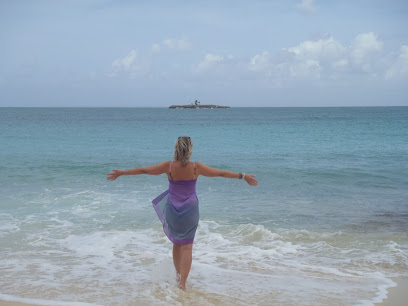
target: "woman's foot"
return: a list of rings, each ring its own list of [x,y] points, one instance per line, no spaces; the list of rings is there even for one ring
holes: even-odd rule
[[[184,285],[181,284],[181,275],[178,273],[177,272],[176,279],[178,286],[178,288],[184,291],[186,291],[186,287],[184,283]]]
[[[179,283],[178,287],[180,287],[178,288],[184,291],[186,291],[186,287],[185,284],[183,284]]]

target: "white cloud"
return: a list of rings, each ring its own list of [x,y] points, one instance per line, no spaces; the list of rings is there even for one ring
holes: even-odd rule
[[[337,60],[336,60],[332,63],[332,67],[338,70],[343,70],[347,68],[349,64],[349,60],[345,59],[346,58],[342,58]]]
[[[167,39],[163,41],[163,43],[166,47],[170,49],[183,50],[187,50],[191,47],[191,43],[187,41],[187,40],[183,38],[184,39]]]
[[[307,59],[307,60],[299,62],[295,64],[290,66],[290,76],[293,78],[300,79],[298,78],[305,79],[319,79],[321,75],[322,68],[318,60],[311,59]]]
[[[301,0],[301,1],[296,7],[301,11],[305,13],[314,13],[317,11],[317,7],[315,4],[315,0]]]
[[[387,71],[385,77],[387,79],[389,79],[397,77],[402,77],[408,75],[408,45],[404,45],[400,47],[400,52],[398,57],[395,61]]]
[[[320,59],[325,58],[330,59],[340,57],[344,54],[346,48],[338,42],[332,37],[328,37],[330,38],[325,38],[313,41],[307,41],[303,42],[297,46],[286,49],[290,52],[294,53],[297,58],[304,59]]]
[[[147,69],[147,62],[141,58],[135,50],[131,50],[129,54],[123,58],[119,58],[113,61],[112,66],[114,72],[108,75],[111,77],[117,76],[120,73],[126,73],[133,77],[144,74]]]
[[[313,79],[320,78],[323,71],[325,74],[338,68],[344,68],[348,63],[347,59],[345,59],[346,55],[346,48],[332,37],[328,37],[313,41],[305,41],[296,46],[283,50],[290,54],[286,65],[289,70],[289,76],[296,78],[311,78]]]
[[[214,67],[218,64],[222,63],[224,60],[225,59],[221,56],[212,54],[207,54],[202,62],[197,65],[196,71],[199,72],[203,72],[209,70],[209,69]]]
[[[152,45],[152,51],[156,53],[160,52],[161,49],[159,44],[156,43]]]
[[[250,58],[248,65],[248,71],[262,75],[272,81],[281,83],[282,80],[299,79],[307,79],[311,80],[322,79],[345,79],[354,73],[363,74],[374,76],[383,75],[386,70],[386,62],[380,59],[383,57],[382,51],[383,44],[373,32],[358,34],[351,45],[348,46],[344,45],[332,37],[327,37],[316,40],[307,40],[295,46],[283,49],[280,54],[271,55],[266,51]],[[401,75],[408,69],[408,49],[402,48],[400,58],[398,61],[398,67],[406,67],[402,68],[397,71],[396,68],[389,70],[388,77],[395,74]]]
[[[383,43],[380,41],[378,39],[374,33],[370,32],[371,33],[365,33],[357,35],[351,48],[351,53],[350,51],[351,58],[355,64],[359,65],[365,72],[369,72],[372,68],[372,63],[374,59],[373,57],[376,56],[383,46]]]
[[[185,51],[191,49],[192,45],[186,38],[181,38],[183,39],[166,39],[164,40],[160,43],[156,43],[152,45],[152,51],[157,53],[165,49],[167,49],[179,51]]]
[[[276,53],[264,51],[246,59],[238,59],[231,56],[207,53],[199,63],[193,66],[193,75],[207,77],[211,75],[221,80],[256,79],[262,79],[274,86],[280,86],[292,80],[326,81],[333,80],[342,80],[346,81],[355,76],[362,77],[366,76],[375,77],[383,76],[388,79],[408,75],[408,45],[402,46],[398,54],[393,55],[393,60],[383,52],[383,44],[373,32],[358,34],[350,45],[344,45],[331,36],[327,36],[314,40],[307,40],[289,48],[285,48]],[[148,61],[135,50],[131,50],[127,55],[112,62],[112,72],[107,76],[114,77],[124,73],[131,77],[144,76],[149,72],[157,76],[158,72],[154,74],[150,69],[152,67]],[[156,52],[161,52],[166,49],[185,50],[191,47],[187,40],[183,39],[178,40],[166,39],[162,43],[153,45],[151,51]],[[167,64],[170,71],[165,71],[166,75],[172,75],[172,71],[180,70],[180,62],[171,61]],[[163,73],[165,67],[161,67],[159,73]]]
[[[400,50],[400,54],[399,58],[403,61],[404,65],[407,65],[408,63],[408,45],[405,45],[401,46]]]
[[[266,51],[265,50],[262,54],[256,55],[250,59],[249,65],[248,66],[249,70],[254,71],[268,71],[271,67],[271,59],[272,61],[270,54]]]

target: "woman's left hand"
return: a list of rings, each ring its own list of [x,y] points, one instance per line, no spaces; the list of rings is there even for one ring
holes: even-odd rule
[[[121,175],[122,175],[122,171],[118,169],[113,169],[112,171],[114,172],[107,174],[107,180],[111,180],[112,181],[116,179]]]
[[[245,174],[244,180],[250,185],[252,186],[256,186],[258,183],[259,182],[255,179],[255,175],[249,174]]]

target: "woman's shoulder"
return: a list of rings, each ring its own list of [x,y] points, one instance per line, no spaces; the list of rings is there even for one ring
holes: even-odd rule
[[[173,161],[166,161],[162,162],[156,165],[156,167],[159,167],[163,169],[168,168],[171,166],[171,162]]]
[[[169,165],[173,162],[169,160],[170,161],[164,161],[158,164],[164,166],[165,165]]]
[[[208,167],[207,165],[201,162],[194,162],[195,166],[198,170],[201,169],[206,168],[204,167]]]

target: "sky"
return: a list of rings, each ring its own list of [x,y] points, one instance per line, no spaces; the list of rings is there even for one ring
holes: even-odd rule
[[[408,1],[402,0],[247,0],[197,0],[193,1],[147,0],[64,0],[56,1],[0,0],[0,107],[167,107],[173,104],[189,104],[197,99],[203,104],[228,105],[232,107],[386,106],[408,106]]]

